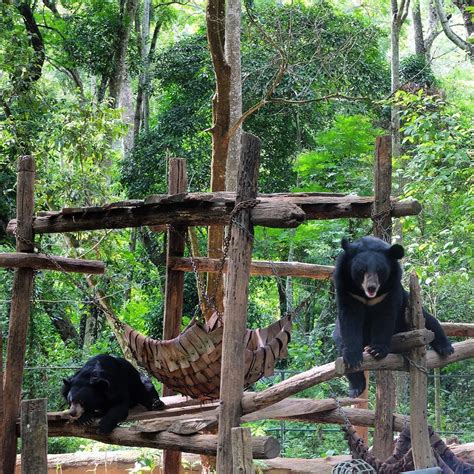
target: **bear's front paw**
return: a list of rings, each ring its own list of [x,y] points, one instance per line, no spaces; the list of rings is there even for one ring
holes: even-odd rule
[[[447,356],[453,353],[454,352],[454,348],[453,347],[450,343],[444,344],[437,344],[432,341],[431,345],[436,352],[441,356]]]
[[[99,424],[98,431],[101,434],[108,434],[112,432],[115,428],[117,425],[107,420],[102,419]]]
[[[348,369],[349,368],[359,368],[362,363],[363,358],[362,355],[362,351],[350,351],[344,348],[343,353],[343,358],[344,362]]]
[[[366,353],[367,352],[373,357],[378,360],[381,359],[385,358],[388,354],[389,353],[389,349],[387,345],[381,344],[371,344],[365,348]]]

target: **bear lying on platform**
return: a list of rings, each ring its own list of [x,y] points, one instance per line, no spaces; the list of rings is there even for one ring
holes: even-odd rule
[[[63,380],[62,394],[69,404],[69,416],[80,424],[87,424],[95,418],[101,418],[99,424],[99,432],[104,434],[109,433],[122,421],[127,418],[129,409],[139,404],[143,405],[148,410],[155,409],[159,410],[165,407],[149,379],[141,375],[129,362],[124,359],[103,354],[92,358],[73,376]]]
[[[408,294],[403,288],[401,282],[402,271],[398,260],[404,256],[404,248],[397,244],[391,246],[382,240],[374,237],[365,237],[352,243],[343,238],[341,244],[344,250],[337,260],[334,276],[338,313],[335,330],[333,336],[339,352],[348,368],[356,368],[360,366],[364,349],[376,359],[382,359],[388,355],[391,337],[396,333],[409,330],[405,321],[405,311],[408,301]],[[441,356],[452,354],[454,350],[438,321],[423,308],[427,329],[433,331],[435,336],[430,346]],[[351,397],[358,397],[364,390],[366,385],[365,378],[362,372],[348,374]]]

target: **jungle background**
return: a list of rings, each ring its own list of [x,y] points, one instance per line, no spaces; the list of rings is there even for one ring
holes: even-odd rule
[[[263,140],[259,184],[260,192],[325,191],[371,195],[373,191],[373,157],[375,136],[390,133],[390,109],[399,107],[401,119],[401,150],[394,158],[394,196],[418,198],[424,209],[421,215],[394,220],[394,239],[405,246],[404,273],[415,269],[420,277],[425,305],[441,321],[472,322],[474,305],[472,273],[474,268],[473,215],[473,89],[472,0],[413,0],[400,28],[400,87],[392,89],[393,56],[389,53],[393,4],[381,0],[305,1],[247,0],[242,8],[242,79],[244,111],[266,98],[271,84],[277,84],[265,104],[245,120],[243,128]],[[212,101],[216,82],[206,37],[205,4],[198,0],[161,2],[156,0],[66,0],[2,1],[0,11],[0,252],[14,251],[14,240],[4,229],[15,213],[16,159],[22,154],[34,154],[37,165],[36,211],[102,204],[167,192],[167,158],[177,156],[187,159],[190,191],[210,191]],[[120,355],[120,348],[97,302],[98,291],[105,296],[113,312],[139,331],[159,339],[162,333],[166,237],[145,227],[139,229],[38,236],[40,251],[56,255],[95,258],[107,263],[106,275],[95,279],[56,272],[39,272],[36,276],[23,391],[24,398],[47,397],[49,411],[65,408],[60,396],[61,380],[98,352]],[[332,283],[294,278],[253,277],[250,284],[249,327],[264,327],[286,311],[297,309],[288,359],[279,364],[275,376],[257,383],[256,390],[290,375],[333,360],[336,355],[331,337],[336,315]],[[253,259],[334,264],[343,236],[353,239],[372,233],[370,220],[311,221],[294,230],[256,229]],[[474,441],[474,362],[468,361],[449,365],[439,374],[441,405],[435,407],[434,378],[430,373],[429,420],[444,436],[455,435],[463,442]],[[279,436],[284,456],[309,458],[348,452],[339,427],[272,422],[252,423],[253,433]],[[13,271],[0,270],[0,328],[6,341]],[[186,274],[183,327],[199,308],[194,274]],[[50,453],[95,449],[93,441],[50,438]],[[346,394],[348,384],[343,379],[305,391],[305,396],[320,398]],[[398,377],[398,411],[407,413],[408,389],[405,378]],[[207,229],[197,228],[200,252],[206,254]]]

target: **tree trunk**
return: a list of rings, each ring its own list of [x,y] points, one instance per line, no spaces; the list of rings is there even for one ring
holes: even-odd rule
[[[420,4],[420,0],[414,0],[412,7],[412,15],[414,32],[415,48],[415,54],[420,55],[425,55],[426,53],[424,38],[423,27],[421,13]]]
[[[115,107],[119,106],[121,92],[126,72],[126,57],[129,41],[131,28],[133,24],[138,4],[138,0],[126,0],[121,10],[121,19],[115,48],[113,65],[109,80],[109,93],[114,102]]]
[[[230,118],[229,122],[233,125],[242,115],[242,90],[241,67],[241,0],[228,0],[226,5],[227,7],[225,23],[225,58],[231,69],[230,76]],[[232,137],[230,137],[229,148],[226,163],[226,191],[236,191],[237,171],[241,153],[241,139],[242,127],[239,127]]]
[[[398,15],[398,0],[391,0],[392,8],[391,41],[391,93],[395,94],[400,85],[400,56],[399,58],[400,32],[401,26]],[[392,146],[392,157],[394,161],[397,161],[400,155],[400,125],[399,106],[395,104],[392,104],[391,111],[391,124]]]

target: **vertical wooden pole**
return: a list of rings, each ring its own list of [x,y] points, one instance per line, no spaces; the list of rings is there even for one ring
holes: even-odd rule
[[[251,433],[250,428],[235,427],[231,429],[232,450],[233,466],[233,474],[253,474],[255,471],[253,467],[253,462],[251,438]]]
[[[392,223],[390,214],[392,178],[391,145],[391,136],[382,136],[376,138],[375,153],[374,211],[374,235],[391,244],[392,232]],[[394,373],[390,371],[376,371],[376,404],[375,427],[373,450],[374,455],[379,459],[386,459],[393,453],[393,417],[396,401],[396,387]]]
[[[3,462],[4,474],[13,474],[15,468],[17,439],[16,434],[16,423],[19,411],[26,347],[28,324],[30,316],[34,270],[25,268],[15,270],[12,293],[12,298],[10,315],[4,390],[4,425],[3,448]],[[21,252],[34,252],[32,223],[34,206],[34,185],[35,167],[33,158],[29,156],[22,156],[18,164],[17,187],[17,216],[16,251]]]
[[[409,354],[410,386],[410,427],[414,465],[416,470],[437,466],[430,442],[427,417],[427,380],[426,357],[426,347],[423,346],[412,349]],[[422,308],[420,289],[416,273],[412,272],[410,276],[410,292],[408,316],[408,323],[411,329],[420,329],[425,327],[425,323]]]
[[[179,336],[183,307],[184,279],[185,272],[174,271],[167,267],[165,293],[163,337],[166,340]],[[187,177],[186,160],[179,158],[173,158],[169,160],[168,194],[179,194],[187,191]],[[170,257],[184,257],[186,227],[181,226],[168,229],[167,252],[167,262]],[[178,474],[181,466],[181,453],[178,451],[164,450],[163,455],[163,467],[165,474]],[[163,386],[163,396],[173,395],[174,393],[170,387]]]
[[[222,474],[232,474],[233,470],[231,432],[231,428],[239,426],[244,380],[244,354],[245,346],[244,342],[247,316],[248,292],[248,284],[253,243],[252,236],[251,209],[242,209],[235,216],[231,226],[232,237],[230,246],[225,301],[225,308],[222,357],[220,398],[221,402],[220,408],[217,459],[217,473]],[[257,183],[260,148],[260,140],[255,136],[248,134],[242,134],[242,156],[239,164],[236,205],[244,201],[255,199],[257,195]]]
[[[47,412],[47,399],[36,399],[34,400],[25,400],[21,402],[21,435],[22,441],[21,464],[21,470],[22,474],[47,474],[47,455],[48,435]]]

